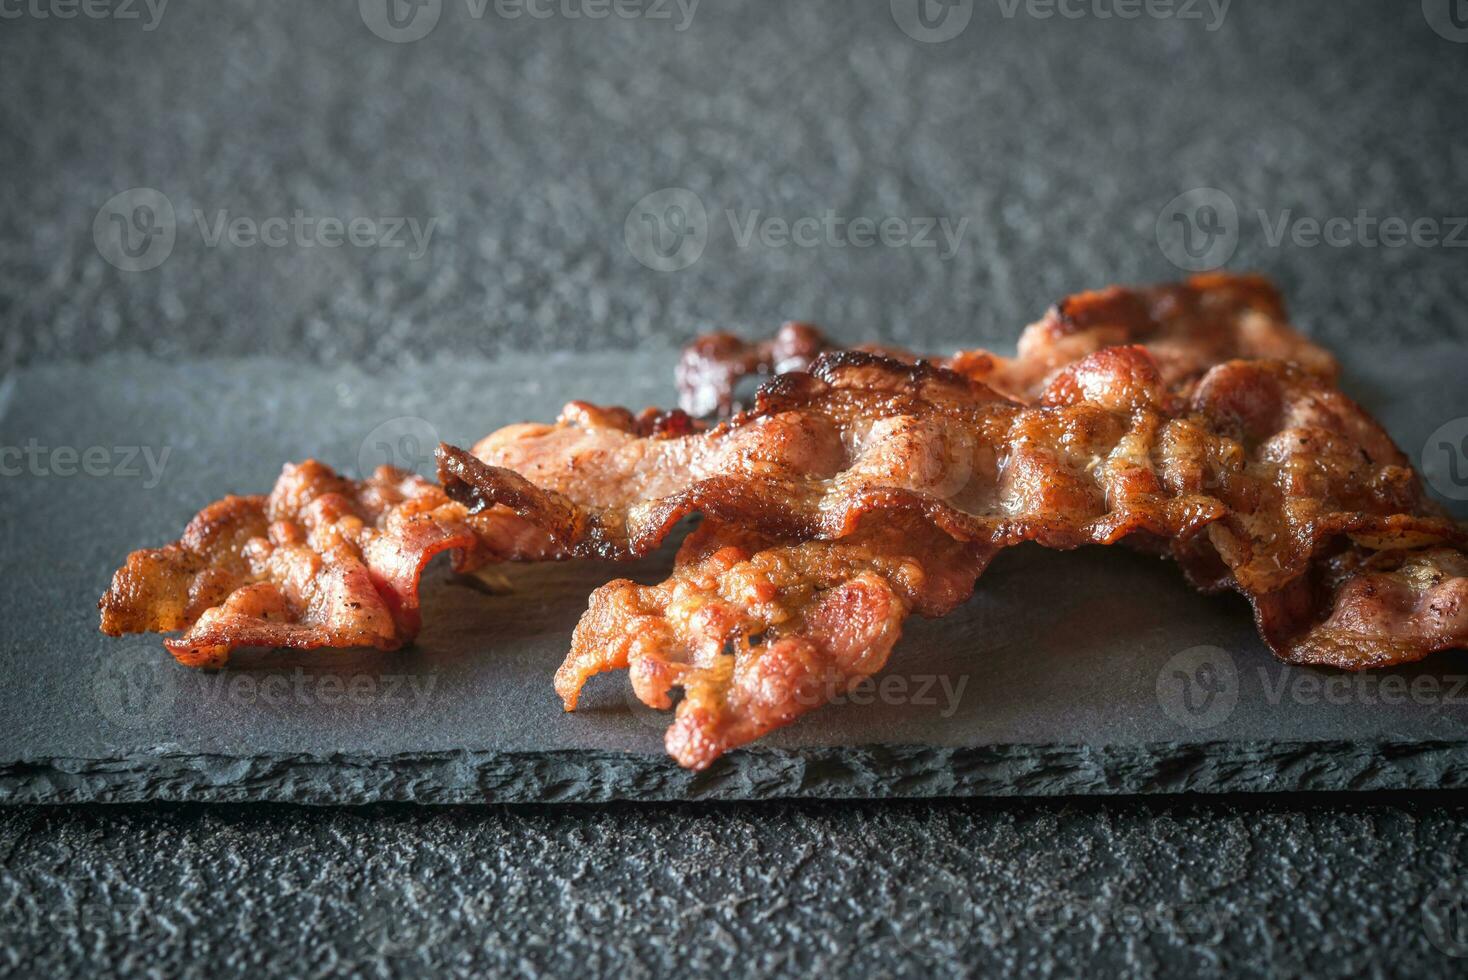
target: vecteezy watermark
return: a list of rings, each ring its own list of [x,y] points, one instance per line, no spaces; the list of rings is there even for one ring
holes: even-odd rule
[[[1261,209],[1256,214],[1269,248],[1278,248],[1287,240],[1296,247],[1305,248],[1327,247],[1396,248],[1411,246],[1421,248],[1468,248],[1468,217],[1409,217],[1373,214],[1360,208],[1354,216],[1331,216],[1323,218],[1296,214],[1293,209],[1284,209],[1273,214]]]
[[[1057,17],[1068,20],[1133,20],[1145,18],[1156,20],[1201,21],[1208,32],[1214,32],[1222,27],[1233,0],[995,0],[1005,19],[1013,19],[1021,13],[1031,18],[1045,20]]]
[[[876,704],[911,706],[936,709],[940,717],[948,719],[956,713],[969,679],[969,675],[923,674],[907,675],[892,673],[877,676],[867,675],[851,680],[833,672],[823,679],[806,683],[793,693],[792,702],[810,708],[826,705],[851,704],[861,706]]]
[[[1287,700],[1298,705],[1387,705],[1410,704],[1422,706],[1468,706],[1468,675],[1419,675],[1412,677],[1391,673],[1322,673],[1277,665],[1272,668],[1262,666],[1257,668],[1265,700],[1274,706]]]
[[[1468,879],[1460,878],[1439,883],[1427,897],[1421,909],[1423,931],[1431,945],[1449,957],[1456,958],[1468,957]]]
[[[162,662],[158,649],[127,649],[107,656],[91,679],[93,701],[102,717],[116,727],[129,729],[147,727],[161,719],[171,711],[178,693],[177,683],[171,672],[186,669]]]
[[[408,259],[417,261],[426,253],[440,219],[396,216],[317,216],[296,208],[290,215],[238,215],[225,208],[209,212],[193,208],[189,216],[204,248],[216,248],[223,244],[235,248],[357,248],[408,249]],[[181,225],[170,198],[153,188],[141,187],[126,190],[109,199],[99,210],[93,222],[93,238],[100,255],[112,265],[126,272],[143,272],[160,266],[173,252]]]
[[[176,215],[171,201],[159,191],[144,186],[123,191],[112,197],[99,209],[93,224],[93,237],[98,251],[107,262],[122,271],[139,272],[150,270],[162,264],[173,251],[177,233]]]
[[[428,420],[415,416],[401,416],[379,423],[360,442],[357,460],[359,476],[364,479],[370,478],[379,466],[388,466],[414,473],[432,479],[436,473],[435,449],[441,441],[436,427]]]
[[[1238,671],[1233,658],[1226,650],[1212,646],[1197,646],[1184,651],[1171,658],[1159,672],[1156,681],[1156,698],[1165,715],[1178,724],[1195,731],[1217,727],[1229,718],[1238,702],[1240,685]]]
[[[915,40],[926,43],[940,43],[957,37],[966,29],[972,17],[975,0],[890,0],[890,9],[893,20],[904,33]]]
[[[1422,0],[1423,15],[1431,29],[1446,40],[1458,43],[1468,43],[1468,0]]]
[[[1386,215],[1359,208],[1354,215],[1317,216],[1298,213],[1293,207],[1272,211],[1257,208],[1251,216],[1258,227],[1259,239],[1266,248],[1279,248],[1287,244],[1300,248],[1468,248],[1468,216],[1414,216]],[[1164,255],[1176,266],[1188,271],[1211,271],[1222,267],[1234,256],[1245,228],[1236,201],[1221,189],[1204,187],[1190,190],[1170,200],[1158,214],[1155,237]]]
[[[935,867],[926,871],[916,883],[903,889],[896,895],[888,921],[898,942],[908,950],[919,951],[924,947],[957,948],[966,942],[976,927],[978,911],[969,893],[970,884],[943,868]]]
[[[1019,910],[999,909],[999,927],[1007,932],[1036,932],[1047,935],[1089,933],[1098,936],[1119,936],[1151,934],[1174,936],[1191,943],[1206,945],[1219,945],[1233,921],[1239,917],[1237,910],[1194,903],[1140,905],[1103,898],[1067,898],[1030,903]]]
[[[799,708],[806,712],[826,706],[838,706],[842,704],[908,706],[936,713],[944,719],[954,717],[960,705],[969,680],[968,675],[886,673],[852,678],[833,670],[822,676],[801,678],[793,689],[779,686],[780,681],[770,681],[763,693],[771,702]],[[666,729],[673,719],[667,712],[645,704],[631,684],[625,686],[626,704],[638,721],[651,728]]]
[[[382,706],[403,709],[408,718],[420,714],[437,685],[436,674],[357,673],[347,674],[307,670],[299,666],[287,670],[255,672],[215,672],[197,673],[193,685],[200,703],[226,703],[234,705],[294,706],[307,707],[342,705],[360,707]]]
[[[1459,501],[1468,500],[1468,417],[1459,417],[1444,423],[1428,437],[1421,453],[1422,473],[1431,487],[1446,498]]]
[[[723,209],[733,247],[743,250],[756,245],[769,249],[854,248],[893,248],[934,249],[942,262],[952,259],[961,245],[970,219],[933,216],[851,216],[827,209],[815,215],[768,215],[759,209]],[[669,187],[648,194],[635,203],[624,221],[624,239],[630,253],[643,265],[656,271],[670,272],[688,268],[700,259],[719,225],[711,224],[704,200],[687,188]]]
[[[1098,937],[1156,934],[1194,945],[1215,946],[1221,943],[1241,911],[1234,907],[1187,903],[1131,904],[1110,899],[1054,896],[1022,904],[996,903],[989,894],[977,900],[973,882],[937,866],[919,882],[897,894],[888,922],[900,945],[915,951],[928,947],[955,949],[977,934],[1004,936],[1029,933],[1052,938],[1083,935]]]
[[[1062,19],[1123,20],[1152,19],[1202,22],[1206,31],[1213,32],[1222,27],[1233,0],[993,0],[1002,17],[1009,21],[1021,16],[1038,20]],[[974,11],[974,0],[890,0],[891,15],[899,28],[915,40],[927,43],[939,43],[954,39],[968,27]]]
[[[145,728],[167,717],[180,704],[242,707],[270,711],[308,710],[331,707],[390,712],[395,720],[418,717],[428,706],[438,681],[437,674],[382,673],[362,671],[350,673],[303,667],[242,671],[200,671],[178,665],[155,648],[126,650],[109,656],[92,679],[92,699],[102,717],[117,728]]]
[[[0,927],[9,935],[31,935],[59,941],[64,937],[75,937],[85,943],[93,941],[99,936],[127,936],[137,939],[145,936],[161,942],[166,924],[150,905],[145,896],[131,890],[130,886],[110,887],[96,894],[66,896],[45,892],[28,883],[20,885],[10,897],[5,910],[0,912]]]
[[[692,191],[678,187],[668,187],[650,193],[635,203],[624,220],[624,240],[629,251],[641,264],[656,271],[669,272],[685,269],[699,260],[708,244],[709,226],[707,212],[701,198]]]
[[[96,478],[112,477],[127,479],[145,478],[142,487],[152,489],[159,485],[171,451],[171,447],[133,446],[48,446],[31,437],[23,446],[0,446],[0,477],[30,476],[44,478],[66,478],[80,476]]]
[[[374,893],[358,910],[357,943],[355,949],[349,949],[348,964],[357,967],[357,961],[382,961],[412,954],[435,943],[441,938],[444,927],[435,917],[429,915],[420,904],[403,900],[399,895]]]
[[[937,248],[939,260],[947,261],[954,257],[967,227],[968,217],[960,218],[955,226],[948,218],[931,216],[910,217],[890,216],[879,218],[842,215],[829,208],[820,214],[795,217],[767,216],[757,209],[740,212],[728,208],[724,213],[738,248],[746,249],[755,241],[767,248],[867,248],[878,246],[885,248]]]
[[[14,20],[25,18],[40,20],[71,20],[79,17],[94,20],[140,21],[142,31],[149,32],[157,29],[170,0],[0,0],[0,20]]]
[[[1175,265],[1184,270],[1198,272],[1221,268],[1231,259],[1239,244],[1239,214],[1236,204],[1228,194],[1216,188],[1204,187],[1187,191],[1172,199],[1159,213],[1155,228],[1156,240],[1164,255]]]
[[[599,21],[611,18],[627,21],[671,22],[674,32],[684,32],[691,26],[701,0],[463,0],[466,14],[471,20],[480,21],[491,15],[506,21],[525,19],[542,21],[551,19]],[[443,0],[358,0],[360,17],[372,33],[388,42],[403,43],[420,40],[433,31],[442,16],[444,5]]]

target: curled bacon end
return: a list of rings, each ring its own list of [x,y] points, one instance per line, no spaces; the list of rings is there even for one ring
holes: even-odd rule
[[[190,523],[178,543],[131,554],[100,601],[102,632],[109,634],[185,631],[164,644],[179,661],[192,666],[221,666],[236,647],[285,647],[299,649],[370,647],[391,651],[414,638],[420,627],[418,584],[423,569],[439,552],[452,551],[456,570],[465,573],[496,557],[541,556],[552,550],[542,530],[505,512],[471,516],[428,480],[385,466],[363,482],[345,479],[317,461],[287,465],[270,496],[229,497],[206,508]]]
[[[1355,546],[1321,563],[1312,574],[1280,592],[1253,598],[1257,625],[1267,642],[1288,661],[1353,671],[1413,662],[1443,650],[1468,647],[1468,559],[1461,550],[1440,547],[1406,551],[1370,552]]]

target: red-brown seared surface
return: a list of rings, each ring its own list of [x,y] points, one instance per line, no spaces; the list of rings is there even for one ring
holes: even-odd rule
[[[502,505],[539,524],[570,554],[607,558],[640,557],[658,546],[679,520],[692,512],[776,538],[843,538],[870,512],[921,514],[954,537],[1002,546],[1034,539],[1056,549],[1110,543],[1143,531],[1165,538],[1185,537],[1223,514],[1210,494],[1169,492],[1145,460],[1137,461],[1161,436],[1165,408],[1172,403],[1144,351],[1107,351],[1081,369],[1106,371],[1112,387],[1092,400],[1053,408],[1020,405],[949,371],[851,351],[822,356],[810,373],[783,374],[762,388],[756,409],[708,432],[678,438],[646,437],[576,417],[553,426],[516,426],[481,441],[473,455],[447,446],[440,449],[440,477],[448,494],[472,509]]]
[[[652,707],[669,708],[671,687],[681,686],[684,692],[666,739],[667,751],[683,766],[701,770],[724,752],[782,726],[825,703],[884,666],[908,613],[943,616],[967,598],[991,554],[987,548],[958,542],[921,519],[903,518],[874,524],[838,541],[779,543],[728,525],[706,522],[683,543],[671,578],[652,587],[621,579],[598,589],[575,632],[571,651],[556,676],[556,688],[571,710],[587,678],[605,670],[628,669],[636,696]]]
[[[1289,326],[1282,298],[1266,278],[1218,273],[1193,277],[1187,283],[1145,288],[1114,287],[1067,297],[1022,333],[1014,359],[975,349],[929,360],[1019,400],[1034,401],[1054,373],[1084,357],[1108,347],[1143,344],[1153,356],[1166,387],[1183,392],[1212,367],[1232,359],[1270,359],[1290,361],[1327,380],[1333,380],[1339,369],[1333,357]],[[806,323],[788,323],[770,340],[746,342],[726,332],[701,336],[684,349],[678,370],[680,403],[692,415],[730,414],[738,381],[747,376],[807,370],[819,355],[837,349],[816,326]],[[920,357],[889,348],[866,346],[855,348],[911,362]]]
[[[109,634],[185,631],[164,644],[180,661],[193,666],[220,666],[235,647],[371,647],[395,649],[416,635],[420,625],[417,589],[422,568],[438,553],[453,550],[456,570],[468,571],[494,558],[556,556],[543,531],[505,511],[470,516],[431,482],[385,466],[364,482],[344,479],[319,462],[287,465],[269,496],[227,497],[197,514],[177,543],[131,554],[100,601],[102,631]]]
[[[953,574],[943,595],[960,602],[994,551],[1028,539],[1059,548],[1124,541],[1170,551],[1200,588],[1237,590],[1252,600],[1265,641],[1284,659],[1355,669],[1409,661],[1468,642],[1466,533],[1426,499],[1406,459],[1376,423],[1330,384],[1290,363],[1237,361],[1215,367],[1182,399],[1170,394],[1144,348],[1103,349],[1055,375],[1034,406],[1015,404],[948,372],[849,352],[821,357],[810,375],[785,375],[768,387],[755,411],[696,439],[703,445],[654,450],[656,481],[644,482],[646,453],[619,442],[611,458],[636,460],[629,485],[673,491],[664,499],[605,505],[618,495],[607,487],[589,487],[603,505],[591,509],[554,490],[528,490],[563,507],[519,507],[521,515],[567,514],[552,533],[567,550],[633,554],[666,532],[665,516],[697,510],[713,515],[710,530],[691,539],[672,578],[654,588],[616,582],[595,594],[556,685],[569,708],[589,675],[628,666],[639,698],[666,707],[671,683],[698,692],[669,733],[670,752],[696,766],[816,705],[809,690],[840,691],[842,682],[885,660],[905,615],[952,604],[920,605],[889,570],[916,565],[930,575]],[[753,475],[691,481],[679,490],[671,461],[713,457],[767,417],[781,420]],[[450,493],[470,502],[507,503],[496,469],[460,451],[445,450],[457,469]],[[549,477],[586,468],[540,457],[525,442],[516,449]],[[775,623],[788,623],[789,643],[744,648],[742,636],[768,633]],[[575,447],[570,460],[596,442],[556,433],[547,445]],[[850,610],[849,628],[831,635],[824,610]],[[936,531],[957,553],[925,547]],[[480,449],[492,456],[506,445],[489,439]],[[750,448],[720,464],[727,475]],[[570,492],[589,491],[583,483],[561,482]],[[620,472],[598,461],[593,472]]]

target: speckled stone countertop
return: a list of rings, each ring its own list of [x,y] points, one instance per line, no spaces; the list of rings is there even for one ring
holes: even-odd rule
[[[962,0],[932,29],[903,1],[623,3],[621,18],[590,0],[537,4],[427,0],[420,18],[388,20],[384,2],[187,2],[78,7],[34,0],[0,20],[0,368],[141,352],[165,360],[254,354],[391,371],[426,354],[665,348],[711,326],[765,330],[787,316],[821,320],[837,335],[935,348],[1004,342],[1061,294],[1113,282],[1174,279],[1194,254],[1277,277],[1304,328],[1336,347],[1367,339],[1406,346],[1468,340],[1468,263],[1454,218],[1468,213],[1468,32],[1455,27],[1450,1],[1158,4],[1129,19],[1112,3],[1041,4]],[[1028,973],[1446,975],[1462,971],[1466,810],[1458,797],[1399,794],[1296,799],[666,806],[546,809],[12,808],[0,812],[0,970],[20,976],[111,969],[173,973],[420,974],[426,966],[505,973],[894,974]],[[1427,232],[1401,248],[1381,244],[1390,218]],[[1310,225],[1335,218],[1339,244],[1312,243]],[[866,246],[856,220],[893,233]]]

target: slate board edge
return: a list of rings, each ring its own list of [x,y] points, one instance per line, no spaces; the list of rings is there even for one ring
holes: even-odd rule
[[[119,759],[41,759],[0,765],[0,803],[277,802],[319,805],[407,802],[428,804],[878,798],[983,797],[1447,789],[1468,787],[1468,740],[1405,742],[1178,742],[1099,748],[1072,745],[963,747],[885,746],[782,752],[756,749],[730,754],[705,773],[687,773],[661,757],[578,751],[539,753],[455,752],[378,757],[278,755],[245,759],[195,754]]]

